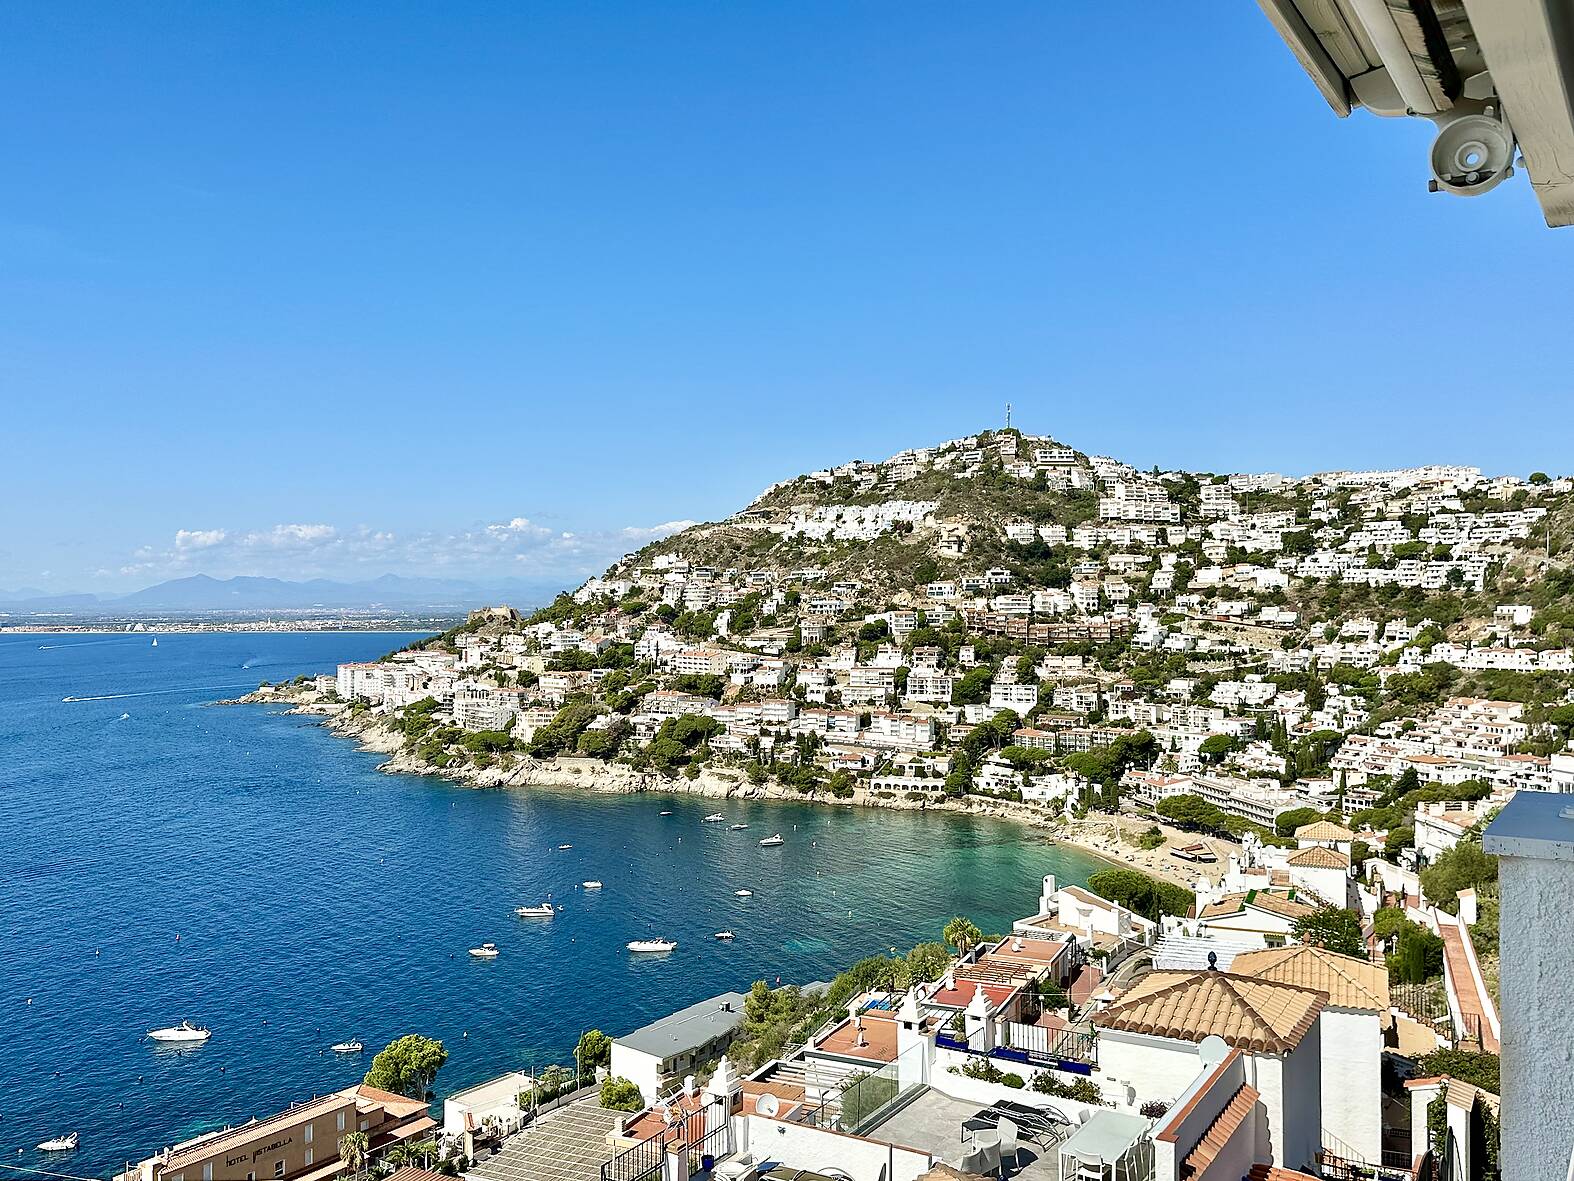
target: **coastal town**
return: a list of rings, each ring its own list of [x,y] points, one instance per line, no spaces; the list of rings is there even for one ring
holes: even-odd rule
[[[927,1175],[1147,1178],[1494,1176],[1509,1153],[1539,1151],[1534,1124],[1499,1117],[1505,1094],[1545,1084],[1532,1070],[1500,1075],[1499,1063],[1536,1019],[1508,978],[1533,974],[1544,999],[1548,966],[1509,955],[1510,921],[1542,899],[1511,896],[1509,862],[1555,871],[1574,825],[1557,806],[1574,788],[1574,658],[1567,605],[1574,482],[1564,476],[1490,477],[1460,466],[1288,476],[1150,472],[1008,428],[776,483],[734,516],[653,543],[530,616],[499,606],[383,659],[263,687],[243,700],[285,704],[389,756],[385,768],[527,791],[531,785],[985,812],[1024,822],[1110,859],[1084,886],[1043,880],[1037,912],[989,936],[961,917],[935,915],[938,943],[859,961],[832,984],[723,993],[618,1038],[548,1080],[512,1076],[451,1100],[429,1162],[491,1181],[764,1175],[900,1181]]]

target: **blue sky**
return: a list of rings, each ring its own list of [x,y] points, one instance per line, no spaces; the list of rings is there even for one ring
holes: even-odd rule
[[[1426,123],[1333,116],[1254,6],[1205,3],[1145,6],[1140,26],[1105,6],[1043,3],[521,3],[7,5],[0,9],[0,153],[7,163],[0,193],[0,587],[125,589],[183,573],[366,576],[385,572],[578,578],[667,524],[731,512],[773,479],[854,457],[872,458],[997,424],[1009,399],[1020,426],[1146,466],[1288,471],[1456,460],[1498,471],[1558,470],[1572,426],[1567,308],[1574,230],[1547,231],[1523,177],[1475,201],[1426,194]]]

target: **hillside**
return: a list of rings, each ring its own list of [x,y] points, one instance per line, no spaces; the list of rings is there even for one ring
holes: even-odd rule
[[[1044,436],[998,431],[779,481],[733,515],[648,545],[528,618],[503,608],[474,612],[461,628],[308,691],[315,707],[342,709],[406,770],[438,769],[486,784],[592,779],[626,791],[689,783],[706,792],[790,792],[892,806],[1009,807],[1049,825],[1074,825],[1099,812],[1130,815],[1140,860],[1167,841],[1154,822],[1241,843],[1239,856],[1288,873],[1296,889],[1317,898],[1339,889],[1268,851],[1323,815],[1353,828],[1356,859],[1375,851],[1409,866],[1433,861],[1474,822],[1519,789],[1574,790],[1574,479],[1497,476],[1458,465],[1311,474],[1146,472]],[[1438,903],[1452,906],[1458,874],[1433,874]],[[1429,808],[1451,817],[1427,828]]]

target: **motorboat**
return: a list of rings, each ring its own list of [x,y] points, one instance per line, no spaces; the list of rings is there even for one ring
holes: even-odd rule
[[[732,941],[735,937],[734,932],[727,930],[715,932],[714,938],[719,941]]]
[[[672,810],[662,810],[660,813],[661,816],[670,816],[674,814]]]
[[[721,823],[725,822],[726,818],[724,814],[711,814],[702,818],[702,823]]]
[[[738,831],[745,830],[750,826],[746,823],[736,823],[729,826],[729,831]]]
[[[571,850],[574,846],[569,843],[564,843],[557,846],[558,851],[566,851]]]
[[[364,1049],[364,1044],[359,1040],[353,1040],[334,1044],[330,1048],[333,1052],[349,1054],[354,1053],[361,1053]]]
[[[531,906],[520,906],[515,908],[514,912],[517,916],[527,918],[553,918],[559,909],[549,902]]]
[[[482,959],[490,959],[498,957],[500,953],[495,943],[485,942],[479,946],[469,949],[469,955]]]
[[[582,883],[582,888],[589,890],[599,890],[603,888],[603,882],[599,880],[589,880]]]
[[[70,1152],[76,1150],[79,1144],[79,1135],[75,1131],[66,1135],[46,1140],[37,1145],[38,1150],[44,1152]]]
[[[678,946],[676,941],[663,938],[652,938],[631,941],[626,944],[628,951],[635,953],[663,953],[670,952]]]
[[[742,898],[752,897],[754,891],[747,889],[740,889],[735,891],[735,896]]]
[[[213,1033],[207,1028],[194,1025],[187,1021],[183,1020],[175,1026],[149,1030],[146,1035],[149,1040],[167,1043],[201,1043],[207,1041]]]
[[[762,847],[775,847],[785,845],[785,838],[779,832],[769,837],[761,839],[758,844]]]

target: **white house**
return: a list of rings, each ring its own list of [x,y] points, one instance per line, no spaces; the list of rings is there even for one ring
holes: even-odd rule
[[[1191,1088],[1198,1074],[1198,1046],[1207,1038],[1216,1037],[1246,1057],[1247,1075],[1256,1094],[1253,1105],[1264,1124],[1274,1161],[1291,1168],[1304,1168],[1314,1163],[1321,1144],[1321,1036],[1319,1017],[1325,1005],[1324,993],[1296,986],[1215,971],[1191,973],[1153,972],[1092,1018],[1099,1031],[1099,1067],[1105,1081],[1124,1083],[1138,1103],[1157,1100],[1170,1104]]]
[[[685,1008],[612,1041],[610,1074],[635,1082],[647,1102],[653,1102],[699,1062],[724,1051],[743,1020],[745,996],[731,991]]]
[[[1382,1055],[1386,1030],[1392,1026],[1387,970],[1375,964],[1306,944],[1237,954],[1230,967],[1231,974],[1296,986],[1327,994],[1328,999],[1321,1012],[1321,1123],[1325,1147],[1346,1159],[1381,1162]]]

